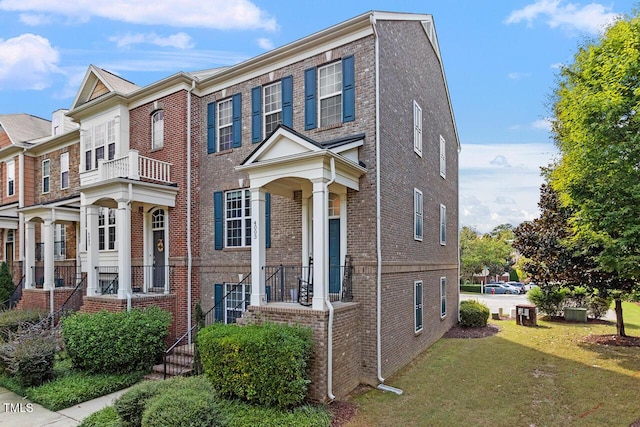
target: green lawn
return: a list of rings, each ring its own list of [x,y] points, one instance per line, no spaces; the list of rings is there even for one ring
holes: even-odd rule
[[[626,426],[640,418],[640,347],[597,346],[584,343],[582,339],[589,334],[615,334],[615,324],[593,325],[553,323],[539,320],[538,327],[517,326],[514,321],[494,321],[502,330],[495,336],[478,339],[441,339],[402,371],[384,382],[405,391],[400,395],[373,390],[352,400],[358,407],[358,414],[347,426]],[[640,306],[624,303],[626,335],[640,336]]]

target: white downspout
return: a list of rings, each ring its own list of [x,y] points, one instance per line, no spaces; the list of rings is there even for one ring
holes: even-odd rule
[[[375,128],[376,135],[375,139],[376,163],[376,252],[377,256],[376,317],[376,328],[377,374],[377,378],[380,383],[377,388],[386,391],[390,391],[399,395],[403,393],[400,389],[383,384],[385,380],[382,376],[381,333],[381,285],[382,267],[381,232],[381,190],[380,186],[381,182],[380,162],[381,164],[380,147],[380,105],[379,68],[379,37],[377,32],[375,15],[373,13],[370,18],[371,24],[374,32],[375,44],[375,112],[376,116],[375,123]]]
[[[187,203],[187,228],[186,232],[187,254],[187,283],[188,287],[187,298],[187,317],[188,339],[188,343],[192,343],[191,328],[192,282],[192,250],[191,227],[191,171],[192,167],[191,158],[191,94],[195,87],[195,80],[192,80],[191,88],[188,90],[187,97]]]
[[[130,313],[132,308],[132,297],[131,288],[131,284],[130,282],[129,288],[126,295],[127,299],[127,312]],[[133,198],[133,184],[129,182],[128,189],[128,199],[127,204],[129,207],[129,213],[130,211],[131,205]]]
[[[329,294],[329,287],[325,285],[325,297],[324,299],[327,305],[329,312],[328,327],[327,360],[327,396],[332,402],[335,398],[335,397],[332,391],[332,372],[333,368],[332,359],[333,350],[332,346],[333,334],[333,330],[334,308],[330,301]],[[330,157],[331,174],[331,178],[325,185],[325,197],[327,196],[329,191],[328,187],[335,181],[336,174],[335,169],[335,161],[334,157]],[[328,239],[328,235],[323,238]]]

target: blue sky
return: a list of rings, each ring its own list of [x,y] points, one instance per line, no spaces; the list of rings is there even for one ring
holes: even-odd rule
[[[501,223],[517,224],[538,216],[539,167],[548,164],[556,154],[545,119],[550,115],[550,98],[559,66],[570,62],[578,46],[599,34],[605,26],[618,16],[632,13],[636,2],[613,0],[495,0],[488,2],[473,0],[422,1],[408,0],[337,1],[225,0],[66,0],[62,2],[47,0],[0,0],[0,114],[27,113],[46,118],[55,110],[69,107],[90,63],[99,66],[143,86],[179,71],[192,71],[234,64],[370,10],[428,13],[434,17],[462,147],[460,155],[460,223],[484,232]]]

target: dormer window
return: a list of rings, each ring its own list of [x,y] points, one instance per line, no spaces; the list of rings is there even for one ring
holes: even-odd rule
[[[91,128],[85,129],[82,135],[84,151],[84,170],[89,171],[97,168],[99,159],[113,160],[115,157],[116,142],[115,119],[97,125]]]
[[[164,143],[164,110],[158,110],[152,114],[151,120],[152,126],[152,149],[158,149],[163,147]]]

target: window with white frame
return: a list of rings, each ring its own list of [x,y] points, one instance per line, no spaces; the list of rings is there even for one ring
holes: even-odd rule
[[[441,277],[440,280],[440,298],[441,314],[441,318],[444,318],[446,315],[446,277]]]
[[[55,224],[54,233],[54,257],[58,260],[62,260],[66,259],[66,226],[63,224]]]
[[[225,225],[226,247],[244,247],[251,246],[251,195],[249,190],[234,190],[225,193]]]
[[[11,160],[6,163],[7,185],[7,196],[13,196],[15,193],[15,161]]]
[[[116,234],[116,210],[109,208],[100,208],[98,219],[98,250],[115,250]]]
[[[264,135],[270,135],[282,121],[282,86],[280,81],[264,87],[264,115],[265,131]]]
[[[115,119],[114,119],[87,129],[83,130],[82,135],[82,143],[84,151],[84,169],[87,171],[97,168],[99,159],[106,159],[111,160],[115,158],[116,133],[115,130]]]
[[[251,293],[251,284],[241,283],[243,284],[232,284],[229,283],[225,284],[226,290],[225,316],[224,323],[235,323],[236,319],[240,318],[248,305],[249,305]]]
[[[414,150],[421,158],[422,154],[422,109],[415,100],[413,103],[413,110],[414,132]]]
[[[342,62],[337,62],[319,68],[319,95],[320,127],[341,123],[342,119]]]
[[[415,332],[420,332],[423,328],[423,281],[415,281],[414,284],[414,328]]]
[[[446,142],[443,136],[441,134],[440,137],[440,174],[442,178],[446,178]]]
[[[49,159],[45,159],[42,163],[42,193],[49,193],[50,189],[50,161]]]
[[[423,236],[423,195],[421,191],[414,188],[414,239],[422,242]]]
[[[442,245],[446,245],[446,206],[442,205],[440,205],[440,244]]]
[[[154,112],[151,118],[152,126],[152,149],[157,149],[163,147],[164,139],[164,110],[159,110]]]
[[[65,189],[69,187],[69,152],[65,153],[62,153],[60,156],[61,180],[61,189]]]
[[[219,152],[231,149],[233,136],[232,127],[233,111],[232,98],[225,100],[218,103],[218,115],[217,138],[217,145],[218,143],[217,151]]]

